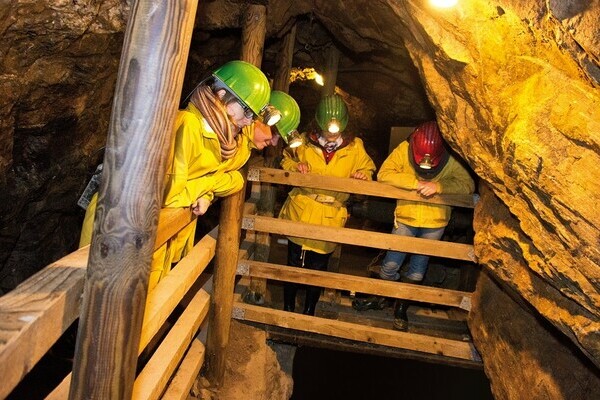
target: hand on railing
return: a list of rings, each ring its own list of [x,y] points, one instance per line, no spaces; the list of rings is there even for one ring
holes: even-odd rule
[[[202,198],[198,198],[191,206],[192,213],[198,216],[205,214],[210,205],[210,201],[205,198],[200,197]]]
[[[417,186],[417,190],[416,188],[417,193],[426,198],[432,196],[438,192],[438,186],[435,182],[429,181],[418,181]]]
[[[367,180],[369,179],[367,175],[362,172],[358,171],[355,171],[350,177],[350,178],[362,180]]]
[[[309,173],[310,171],[310,167],[307,163],[303,162],[299,162],[296,167],[298,171],[299,172],[303,174]]]

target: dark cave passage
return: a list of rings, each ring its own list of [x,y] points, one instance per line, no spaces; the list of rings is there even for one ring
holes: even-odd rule
[[[361,400],[375,399],[380,400],[418,400],[425,399],[430,400],[443,399],[482,400],[493,399],[488,379],[482,370],[467,369],[406,359],[387,358],[373,355],[351,353],[312,347],[299,347],[296,352],[293,368],[294,389],[291,400],[328,400],[332,399]]]

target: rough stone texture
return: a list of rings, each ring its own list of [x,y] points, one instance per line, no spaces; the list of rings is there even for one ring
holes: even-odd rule
[[[341,50],[339,84],[351,103],[353,127],[365,134],[367,143],[385,142],[374,147],[386,150],[389,127],[429,119],[436,113],[446,139],[488,185],[475,217],[477,257],[503,289],[512,291],[529,306],[518,309],[525,319],[529,307],[571,341],[594,365],[600,368],[600,231],[600,117],[599,108],[600,0],[468,0],[451,10],[434,10],[421,1],[271,0],[268,12],[268,33],[263,64],[266,72],[274,71],[279,40],[296,17],[299,25],[294,66],[319,67],[322,51],[333,43]],[[82,215],[75,203],[99,157],[97,153],[105,139],[128,3],[124,0],[86,1],[47,0],[6,2],[0,7],[0,274],[0,292],[11,288],[35,271],[74,248]],[[188,92],[208,70],[239,54],[239,24],[244,3],[237,0],[200,2],[185,88]],[[495,330],[496,319],[473,320],[471,324],[492,384],[499,388],[509,370],[514,386],[543,361],[532,362],[527,372],[514,367],[514,357],[499,347],[502,342],[486,334]],[[304,124],[312,115],[319,91],[304,83],[290,88],[302,105]],[[529,353],[533,361],[546,343],[557,335],[542,323]],[[516,344],[520,336],[532,335],[525,325],[506,326]],[[545,374],[545,382],[560,389],[564,375]],[[502,300],[501,291],[486,290],[485,297]],[[560,357],[563,369],[571,369],[572,358]],[[519,397],[496,388],[497,397]],[[567,351],[562,340],[555,341],[556,348]]]
[[[555,289],[545,283],[543,279],[528,267],[523,252],[528,250],[527,239],[518,235],[518,221],[489,189],[484,187],[476,215],[478,240],[486,243],[485,272],[480,275],[473,301],[469,324],[476,346],[483,355],[485,371],[490,380],[493,394],[497,399],[586,399],[592,393],[600,393],[600,372],[578,347],[540,315],[540,310],[561,315],[567,320],[585,322],[585,316],[577,316],[575,307]],[[495,280],[502,282],[500,286]]]
[[[77,197],[85,186],[88,172],[99,161],[97,151],[105,142],[127,8],[124,1],[48,1],[4,2],[0,9],[0,263],[0,293],[13,287],[43,266],[55,260],[75,247],[82,214],[76,205]]]
[[[489,266],[499,277],[508,276],[514,265],[500,262],[505,252],[520,250],[529,269],[541,278],[542,287],[532,287],[531,282],[520,285],[508,279],[507,283],[513,286],[547,318],[586,352],[595,364],[600,366],[600,297],[598,293],[600,253],[597,245],[600,239],[600,213],[596,210],[600,197],[597,165],[600,161],[600,114],[596,111],[600,103],[600,93],[578,63],[548,35],[523,20],[510,9],[470,2],[460,10],[442,15],[414,6],[397,10],[418,19],[410,27],[407,45],[426,82],[429,94],[447,138],[465,158],[481,178],[490,183],[493,190],[519,222],[514,228],[512,246],[493,252],[493,245],[507,234],[485,230],[480,213],[476,218],[476,253],[481,263]]]

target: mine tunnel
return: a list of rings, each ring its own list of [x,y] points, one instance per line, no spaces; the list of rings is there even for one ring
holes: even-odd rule
[[[43,0],[0,4],[0,186],[0,399],[60,398],[327,399],[405,398],[588,399],[600,397],[600,197],[600,61],[599,0],[461,0],[351,1],[137,0],[72,1]],[[166,207],[164,188],[178,140],[173,127],[200,84],[237,59],[258,68],[269,92],[287,92],[300,107],[297,131],[305,136],[298,151],[281,138],[251,151],[248,162],[236,167],[238,190],[211,199],[209,208],[196,218],[193,205]],[[470,176],[475,188],[464,195],[440,193],[425,197],[377,179],[389,158],[426,123],[435,123],[447,152]],[[321,128],[320,107],[332,97],[347,113],[343,129],[373,163],[367,180],[287,169],[281,165],[308,150],[310,133]],[[397,236],[397,200],[443,205],[452,211],[442,236],[435,240]],[[343,227],[302,224],[283,218],[291,193],[309,187],[311,200],[349,213]],[[182,232],[193,229],[188,250],[153,284],[152,258]],[[86,212],[80,199],[102,166],[90,245],[79,246]],[[323,269],[311,269],[298,238],[333,243]],[[386,250],[408,254],[392,280],[381,279]],[[428,268],[417,284],[406,279],[412,255],[430,256]],[[241,100],[243,118],[268,125],[266,114]],[[299,265],[290,264],[294,244],[302,249]],[[290,308],[285,297],[291,283],[298,290]],[[308,297],[318,288],[317,302],[305,314]],[[407,303],[406,319],[398,312]]]

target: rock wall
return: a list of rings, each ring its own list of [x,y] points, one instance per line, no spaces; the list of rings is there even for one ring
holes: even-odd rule
[[[0,294],[10,289],[39,269],[75,248],[83,211],[76,206],[78,197],[101,156],[97,151],[105,142],[122,40],[128,7],[123,0],[96,1],[82,0],[71,2],[60,0],[4,2],[0,9],[0,264]]]
[[[550,22],[542,16],[538,22],[521,18],[515,10],[481,2],[466,2],[457,10],[441,12],[422,8],[413,4],[398,7],[398,12],[412,16],[406,43],[422,75],[446,137],[507,207],[519,224],[512,226],[512,245],[501,249],[493,246],[504,239],[506,233],[489,230],[481,222],[484,211],[476,215],[476,253],[481,263],[491,268],[493,273],[515,289],[585,352],[596,365],[600,366],[600,297],[598,292],[600,279],[600,251],[597,246],[600,241],[600,214],[597,207],[600,197],[599,171],[594,166],[600,164],[600,114],[596,111],[600,103],[600,93],[595,82],[570,51],[555,41],[552,31],[543,30]],[[528,268],[541,279],[539,287],[532,287],[531,282],[516,282],[508,278],[515,265],[497,261],[518,250]],[[557,22],[553,28],[563,29]]]

